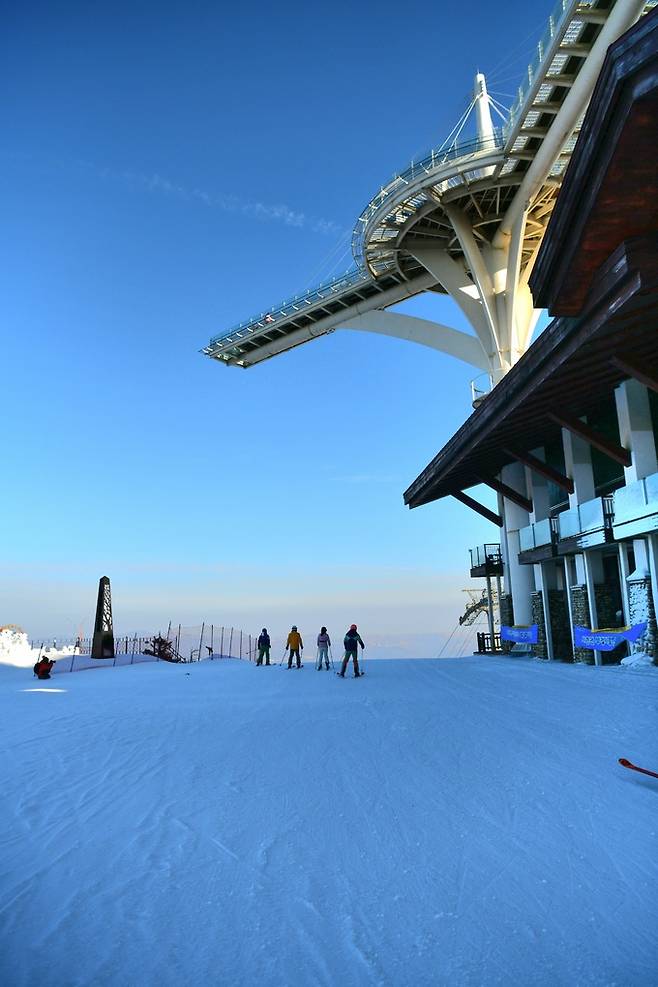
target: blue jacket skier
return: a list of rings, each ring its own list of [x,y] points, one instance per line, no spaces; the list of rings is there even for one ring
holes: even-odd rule
[[[358,677],[362,674],[359,670],[358,661],[358,646],[364,649],[365,645],[358,633],[356,624],[352,624],[345,636],[344,641],[345,654],[342,663],[341,670],[338,674],[344,678],[349,660],[352,658],[354,665],[354,677]]]
[[[270,654],[271,640],[266,628],[263,628],[258,640],[258,656],[256,664],[259,666],[263,664],[263,658],[265,658],[265,664],[270,666]]]

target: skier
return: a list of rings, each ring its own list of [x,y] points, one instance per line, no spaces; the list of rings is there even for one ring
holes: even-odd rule
[[[256,663],[259,667],[263,662],[263,658],[265,658],[265,664],[270,666],[270,654],[271,640],[266,628],[263,628],[258,640],[258,658]]]
[[[286,642],[285,650],[289,650],[288,668],[292,668],[293,657],[296,657],[296,662],[297,668],[301,668],[301,660],[300,651],[303,650],[303,644],[301,636],[298,631],[296,625],[293,625]]]
[[[345,652],[340,672],[338,673],[341,677],[345,677],[345,674],[349,660],[352,658],[354,663],[354,677],[360,677],[361,673],[358,666],[358,647],[359,644],[363,650],[365,646],[357,630],[357,625],[353,623],[345,636],[344,641]]]
[[[318,655],[317,660],[317,670],[321,670],[323,661],[324,660],[326,669],[329,670],[329,660],[328,649],[331,644],[330,638],[327,632],[327,628],[323,626],[317,638]]]
[[[50,679],[50,673],[55,663],[55,660],[50,660],[44,656],[34,665],[33,670],[38,679],[43,680]]]

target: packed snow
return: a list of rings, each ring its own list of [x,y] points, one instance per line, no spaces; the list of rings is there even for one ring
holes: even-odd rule
[[[366,661],[364,679],[343,679],[307,664],[300,670],[225,660],[178,666],[164,663],[79,671],[38,682],[27,669],[0,666],[0,748],[3,754],[0,981],[12,987],[140,984],[377,985],[651,985],[658,981],[658,852],[658,781],[619,767],[618,756],[655,770],[658,763],[657,669],[551,664],[525,659],[472,657],[458,660]]]

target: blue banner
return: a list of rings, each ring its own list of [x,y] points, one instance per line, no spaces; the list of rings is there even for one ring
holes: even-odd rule
[[[613,650],[625,641],[634,642],[646,632],[647,626],[646,621],[630,627],[592,630],[577,626],[573,626],[574,636],[574,643],[576,647],[593,650],[607,652]]]
[[[538,641],[538,624],[524,626],[511,626],[501,625],[500,630],[500,636],[502,640],[518,643],[523,643],[536,644]]]

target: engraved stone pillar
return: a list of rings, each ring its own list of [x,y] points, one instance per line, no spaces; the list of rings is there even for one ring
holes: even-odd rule
[[[97,659],[115,658],[112,615],[110,581],[108,577],[102,577],[99,582],[99,588],[92,646],[91,657]]]

